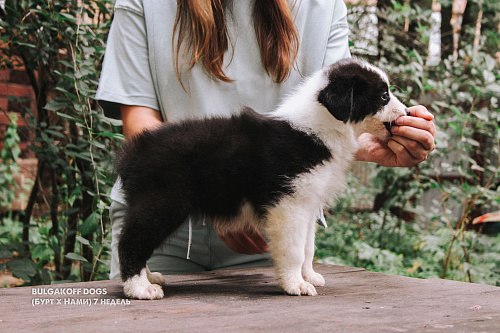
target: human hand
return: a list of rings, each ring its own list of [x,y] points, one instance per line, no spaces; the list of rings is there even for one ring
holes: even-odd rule
[[[262,254],[268,252],[268,245],[266,241],[258,231],[254,230],[255,231],[235,232],[225,233],[217,231],[219,237],[229,248],[238,253],[251,255],[252,254]]]
[[[427,159],[428,154],[435,149],[434,138],[436,134],[435,124],[432,121],[434,117],[424,106],[416,106],[408,108],[411,116],[403,116],[396,119],[395,124],[391,129],[391,133],[393,134],[387,142],[381,140],[370,134],[366,133],[362,134],[359,138],[360,148],[355,156],[359,160],[373,162],[389,167],[409,167],[414,166]]]

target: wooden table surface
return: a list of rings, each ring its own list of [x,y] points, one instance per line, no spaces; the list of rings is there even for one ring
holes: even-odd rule
[[[318,296],[286,296],[279,290],[271,267],[207,272],[197,274],[168,276],[169,285],[164,288],[166,297],[157,301],[130,300],[125,298],[119,281],[105,281],[0,289],[0,332],[222,332],[226,331],[237,332],[500,332],[500,288],[491,286],[435,279],[423,280],[371,272],[355,268],[317,264],[316,269],[325,276],[326,286],[317,288]]]

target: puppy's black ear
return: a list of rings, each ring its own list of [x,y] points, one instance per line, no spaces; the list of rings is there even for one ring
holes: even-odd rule
[[[353,93],[354,87],[354,80],[343,79],[341,80],[330,80],[329,84],[318,93],[318,100],[336,119],[345,123],[350,120],[352,111],[354,107]]]

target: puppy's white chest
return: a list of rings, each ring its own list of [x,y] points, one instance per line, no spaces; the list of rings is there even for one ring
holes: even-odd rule
[[[345,170],[348,163],[340,163],[333,159],[316,167],[312,170],[302,175],[294,182],[296,194],[295,195],[305,202],[309,202],[311,204],[311,208],[317,209],[318,206],[327,204],[332,201],[345,186]]]

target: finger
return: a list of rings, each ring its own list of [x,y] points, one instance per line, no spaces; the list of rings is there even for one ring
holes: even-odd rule
[[[243,233],[229,233],[219,236],[229,248],[236,252],[244,254],[261,254],[267,252],[267,243],[260,235],[256,236],[254,234],[250,237]]]
[[[428,132],[433,136],[431,137],[435,137],[436,133],[436,129],[434,123],[431,121],[425,119],[412,116],[403,116],[396,119],[395,124],[398,126],[407,126],[417,128]]]
[[[238,253],[242,253],[243,250],[239,243],[240,242],[235,241],[233,235],[229,233],[221,233],[217,232],[220,239],[232,250]]]
[[[252,238],[245,234],[241,234],[238,238],[238,240],[240,243],[241,247],[245,248],[247,250],[243,253],[252,254],[262,254],[266,252],[267,250],[267,242],[265,246],[263,246],[259,245],[257,240],[253,238]]]
[[[258,231],[254,231],[254,232],[247,233],[247,237],[249,237],[259,250],[263,253],[267,253],[268,251],[268,244],[267,242]]]
[[[432,151],[423,147],[422,144],[417,141],[409,139],[405,137],[399,136],[394,136],[390,138],[400,146],[404,147],[404,151],[401,147],[396,148],[400,153],[399,157],[403,158],[406,160],[405,156],[406,153],[412,156],[415,161],[421,162],[426,160],[428,155]]]
[[[238,253],[251,255],[249,254],[255,254],[255,250],[254,246],[242,243],[240,236],[236,236],[232,233],[228,233],[222,237],[221,238],[228,247]]]
[[[435,149],[434,135],[430,131],[433,127],[428,129],[429,130],[411,126],[402,126],[396,125],[391,128],[391,133],[395,136],[397,136],[405,138],[420,144],[421,147],[427,151],[428,153]],[[408,146],[411,150],[420,148],[413,143]],[[405,121],[407,121],[407,119],[412,117],[400,117],[402,118],[406,118]],[[423,120],[425,122],[431,123],[430,122]],[[416,120],[411,120],[414,122]]]
[[[415,117],[422,118],[431,121],[434,119],[434,116],[429,112],[425,106],[419,105],[417,106],[409,107],[408,110],[410,114],[410,116]]]
[[[423,161],[422,160],[413,156],[406,148],[404,145],[392,138],[390,139],[387,144],[389,148],[396,156],[396,166],[401,167],[409,167],[414,166]]]

